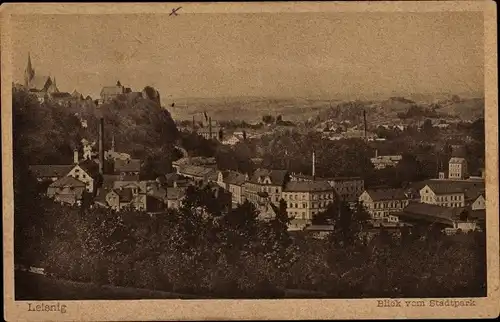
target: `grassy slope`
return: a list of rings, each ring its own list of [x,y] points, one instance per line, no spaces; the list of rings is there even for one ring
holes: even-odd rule
[[[16,272],[15,277],[15,296],[16,300],[85,300],[122,299],[174,299],[201,298],[197,297],[179,294],[152,290],[123,287],[109,286],[100,286],[90,283],[85,283],[61,280],[26,272]]]
[[[153,290],[124,287],[110,286],[100,286],[90,283],[77,282],[57,279],[41,275],[25,272],[16,271],[15,276],[15,299],[18,300],[127,300],[150,299],[207,299],[207,297],[166,292]],[[321,293],[302,290],[286,290],[284,298],[324,298],[327,296]]]

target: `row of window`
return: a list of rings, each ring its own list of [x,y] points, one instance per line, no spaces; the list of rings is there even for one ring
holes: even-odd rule
[[[396,201],[390,201],[392,202],[374,203],[374,209],[394,208],[401,208],[409,202],[401,201],[402,202]]]
[[[461,207],[462,205],[462,203],[442,203],[438,205],[441,205],[439,206],[450,207]]]
[[[306,193],[302,193],[300,194],[284,194],[284,198],[287,200],[306,200],[308,199]],[[326,194],[314,194],[313,192],[312,196],[312,200],[333,200],[333,195],[332,193]]]
[[[287,205],[288,208],[303,208],[307,209],[308,208],[308,204],[306,203],[298,204],[300,203],[292,203],[291,202],[287,203]],[[312,203],[311,208],[326,208],[327,206],[330,202],[321,202],[317,203]]]

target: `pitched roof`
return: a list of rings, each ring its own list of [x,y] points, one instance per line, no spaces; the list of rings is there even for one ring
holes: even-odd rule
[[[181,166],[184,165],[199,165],[197,166],[206,165],[212,165],[216,164],[216,161],[214,157],[184,157],[172,162],[173,165]]]
[[[30,164],[29,169],[36,177],[59,177],[67,175],[72,169],[73,169],[74,165],[31,165]]]
[[[209,176],[217,173],[217,172],[214,168],[206,167],[191,165],[187,165],[180,168],[180,175],[184,174],[192,176],[199,177]]]
[[[101,95],[116,95],[121,94],[125,91],[124,90],[123,86],[104,86],[101,91]]]
[[[394,200],[401,200],[410,199],[406,196],[404,188],[403,190],[399,188],[397,189],[367,189],[366,191],[369,195],[373,201]]]
[[[178,187],[176,188],[167,188],[166,191],[166,198],[169,200],[178,200],[184,197],[186,193],[187,188],[181,187],[183,188]]]
[[[164,200],[167,194],[166,189],[158,185],[149,185],[146,190],[146,194],[149,196],[153,197],[160,200]]]
[[[45,89],[46,86],[48,81],[50,80],[50,76],[36,75],[30,80],[30,88],[35,88],[33,89],[41,90]]]
[[[72,98],[71,94],[67,92],[53,92],[55,93],[51,93],[51,95],[53,98],[60,99],[68,99]]]
[[[86,184],[70,176],[65,176],[50,184],[50,187],[62,188],[65,187],[82,188],[86,188]]]
[[[261,169],[257,169],[253,174],[251,177],[250,181],[255,183],[259,183],[259,177],[262,181],[265,177],[269,177],[272,185],[283,185],[285,182],[287,178],[288,172],[285,170],[277,170]]]
[[[441,182],[439,183],[429,183],[425,186],[428,186],[434,193],[438,195],[449,194],[453,194],[464,193],[464,190],[462,186],[451,183],[445,182]]]
[[[95,179],[96,178],[98,177],[99,173],[99,166],[95,161],[91,160],[84,160],[78,164],[88,175]]]
[[[103,177],[103,182],[102,184],[104,188],[113,188],[114,184],[115,181],[119,181],[120,179],[120,175],[114,175],[104,174]]]
[[[116,172],[140,172],[141,168],[141,160],[137,159],[123,160],[118,159],[114,161],[114,167]]]
[[[114,189],[113,191],[119,196],[120,202],[128,202],[132,201],[133,197],[132,189],[130,188],[124,188],[120,189]]]
[[[465,158],[457,157],[452,157],[451,159],[450,157],[449,163],[458,163],[462,164],[467,162],[466,161]]]
[[[224,180],[225,183],[236,185],[244,185],[242,184],[246,181],[246,177],[244,174],[234,171],[227,171]]]
[[[284,191],[289,192],[314,192],[329,191],[333,191],[333,189],[331,185],[326,181],[291,181],[286,184]]]
[[[416,202],[412,202],[404,209],[400,216],[411,219],[420,219],[428,221],[443,223],[447,223],[448,224],[454,221],[460,221],[460,214],[467,209],[463,207],[444,207],[436,205]]]

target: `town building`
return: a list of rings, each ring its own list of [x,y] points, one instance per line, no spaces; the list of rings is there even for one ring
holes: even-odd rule
[[[166,190],[166,198],[167,208],[170,209],[177,209],[181,207],[182,206],[182,202],[186,195],[187,188],[185,187],[168,187]]]
[[[29,170],[34,177],[35,177],[38,182],[47,182],[45,181],[53,182],[65,176],[73,169],[74,165],[30,165]]]
[[[49,76],[36,74],[35,70],[32,65],[30,54],[28,52],[28,59],[24,74],[24,87],[31,93],[35,95],[40,102],[44,102],[48,98],[50,94],[58,91],[53,79]]]
[[[378,170],[387,168],[388,167],[395,167],[402,159],[402,155],[378,155],[378,150],[376,150],[375,153],[375,157],[371,158],[370,160],[374,167],[374,168]]]
[[[69,93],[59,91],[59,90],[56,84],[56,79],[49,76],[37,74],[32,64],[30,55],[28,52],[28,58],[27,65],[24,72],[24,89],[36,97],[39,102],[43,103],[51,101],[67,106],[77,103],[83,100],[83,96],[73,96]]]
[[[337,177],[333,178],[326,179],[330,184],[335,190],[335,191],[344,201],[351,202],[356,202],[365,189],[364,188],[364,180],[360,177]]]
[[[410,194],[403,189],[367,189],[360,195],[359,200],[373,219],[391,222],[398,222],[398,218],[395,214],[401,211],[408,205],[411,199]]]
[[[224,145],[228,145],[233,146],[240,142],[241,142],[241,138],[233,134],[233,135],[226,139],[221,142]]]
[[[244,203],[245,199],[244,184],[249,178],[248,174],[244,174],[234,171],[219,171],[218,174],[217,183],[222,187],[229,191],[231,193],[233,206]]]
[[[476,198],[473,198],[471,203],[470,204],[471,210],[485,210],[486,208],[486,197],[485,192],[481,192]]]
[[[349,202],[356,202],[361,194],[364,190],[364,180],[360,177],[344,177],[322,178],[315,178],[309,175],[298,174],[292,173],[290,179],[292,181],[312,181],[316,180],[323,181],[327,181],[334,189],[336,194],[343,200]]]
[[[179,172],[181,167],[183,167],[189,165],[208,167],[212,168],[216,168],[217,165],[216,160],[214,157],[184,157],[172,162],[172,168],[176,170],[175,171]]]
[[[141,167],[141,163],[142,163],[140,159],[115,159],[114,162],[114,170],[115,174],[118,174],[124,176],[136,176],[140,175]]]
[[[277,204],[279,203],[284,185],[288,182],[289,178],[288,172],[285,170],[279,170],[257,169],[244,185],[244,189],[245,198],[256,205],[265,204],[271,202]]]
[[[86,189],[89,193],[93,193],[97,187],[97,183],[99,179],[99,166],[95,161],[91,160],[84,160],[74,165],[67,175],[77,179],[82,182],[86,185]]]
[[[412,202],[400,213],[398,215],[401,221],[415,225],[424,225],[422,226],[437,225],[440,229],[447,234],[452,234],[460,231],[465,232],[478,230],[478,220],[473,213],[473,212],[463,207],[455,207],[453,208],[430,204],[414,202]]]
[[[223,141],[223,129],[219,126],[210,126],[208,127],[204,127],[197,129],[197,134],[208,140],[212,140],[211,139],[219,141]]]
[[[317,214],[326,210],[329,204],[334,202],[335,196],[334,188],[326,181],[289,181],[284,187],[282,195],[283,200],[287,203],[287,215],[291,218],[303,221],[304,226],[311,223],[314,216]]]
[[[115,149],[115,139],[113,135],[112,139],[111,148],[108,150],[104,152],[104,156],[105,160],[112,161],[120,160],[123,161],[131,160],[131,158],[130,154],[118,152]]]
[[[201,183],[211,181],[217,181],[217,170],[211,167],[207,167],[191,165],[186,165],[178,168],[177,173],[182,176],[190,179],[197,183]]]
[[[62,204],[77,205],[81,205],[82,201],[86,188],[86,184],[74,178],[69,176],[65,176],[50,184],[47,190],[47,196]]]
[[[462,180],[467,178],[468,172],[467,165],[467,161],[465,158],[457,157],[453,157],[449,160],[449,164],[448,175],[449,179],[453,179]]]
[[[120,95],[125,94],[128,92],[131,92],[130,88],[127,88],[123,86],[120,82],[118,80],[115,86],[107,86],[103,87],[100,93],[101,101],[103,103],[111,101],[115,99]]]

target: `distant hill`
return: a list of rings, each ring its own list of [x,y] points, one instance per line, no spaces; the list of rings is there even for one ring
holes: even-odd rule
[[[244,97],[240,98],[192,98],[172,100],[176,105],[172,108],[170,101],[164,101],[164,104],[169,107],[174,119],[179,120],[191,120],[193,116],[200,121],[204,118],[204,111],[214,120],[224,121],[231,120],[240,120],[250,122],[262,121],[262,116],[268,114],[274,116],[282,115],[284,120],[296,121],[300,121],[316,115],[321,111],[329,108],[330,104],[335,101],[307,99],[288,99],[274,98],[252,97]]]
[[[370,124],[381,122],[402,122],[399,115],[405,114],[411,109],[415,108],[427,111],[424,117],[447,118],[459,118],[463,120],[474,120],[484,116],[484,98],[461,98],[455,95],[442,100],[431,100],[427,102],[417,101],[403,97],[391,97],[387,99],[376,101],[355,101],[341,102],[320,113],[315,119],[315,124],[322,124],[328,121],[333,121],[338,122],[348,120],[354,124],[359,124],[363,122],[363,111],[366,111],[367,122]],[[406,121],[412,122],[411,118]]]
[[[407,97],[395,95],[383,98],[357,100],[289,98],[243,97],[213,98],[194,98],[172,99],[163,103],[168,106],[175,120],[191,120],[193,116],[199,121],[203,120],[205,110],[212,119],[221,121],[236,120],[251,122],[261,121],[263,115],[268,114],[275,116],[282,115],[284,119],[296,122],[302,122],[312,118],[318,121],[324,121],[331,118],[341,120],[361,121],[363,108],[365,109],[371,121],[389,120],[397,117],[398,113],[404,113],[414,104],[428,108],[437,102],[447,102],[453,96],[442,94],[412,94]],[[457,102],[443,104],[441,112],[465,119],[476,118],[484,113],[484,99],[478,98],[464,97]],[[174,107],[170,106],[174,102]]]

